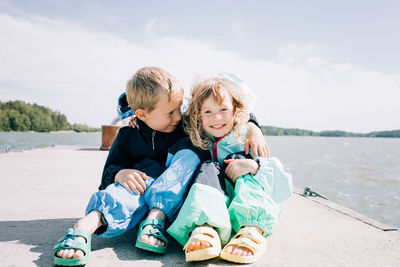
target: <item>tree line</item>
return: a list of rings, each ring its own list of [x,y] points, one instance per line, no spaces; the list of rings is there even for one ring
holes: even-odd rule
[[[62,131],[67,131],[72,130],[78,132],[88,132],[99,131],[100,129],[96,128],[92,128],[82,124],[70,124],[65,116],[59,112],[56,112],[46,107],[35,104],[29,104],[18,100],[16,101],[0,102],[0,131],[32,131],[39,132]]]
[[[332,131],[325,131],[317,132],[313,131],[294,128],[282,128],[270,126],[261,126],[261,129],[264,135],[275,136],[288,136],[286,135],[294,136],[312,136],[335,137],[379,137],[396,138],[400,138],[400,130],[386,131],[378,131],[367,133],[354,133],[336,130]]]

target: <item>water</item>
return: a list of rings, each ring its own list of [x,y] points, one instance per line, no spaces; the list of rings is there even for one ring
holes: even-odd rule
[[[390,226],[400,228],[400,139],[388,138],[350,138],[304,137],[277,137],[267,136],[267,141],[270,148],[271,156],[276,156],[284,163],[285,167],[293,176],[294,185],[299,188],[310,186],[315,191],[333,201]]]
[[[284,137],[266,136],[272,156],[278,157],[293,176],[294,185],[299,188],[309,187],[331,200],[388,225],[400,228],[400,139],[370,138],[338,138],[316,137]],[[12,151],[22,150],[55,145],[60,146],[90,146],[101,147],[101,133],[8,133],[0,132],[0,153],[6,151],[7,147]]]
[[[24,132],[0,132],[0,153],[4,153],[7,149],[10,151],[16,151],[53,146],[55,145],[60,146],[101,146],[101,133],[98,132],[94,133],[77,133],[73,132],[69,133],[46,133]]]

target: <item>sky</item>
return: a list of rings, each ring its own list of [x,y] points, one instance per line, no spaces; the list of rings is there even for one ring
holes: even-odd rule
[[[237,0],[203,1],[129,1],[39,0],[35,1],[23,0],[18,1],[0,0],[0,101],[20,100],[45,106],[66,115],[70,123],[81,123],[96,127],[110,123],[116,115],[117,98],[125,89],[126,81],[141,67],[158,66],[173,74],[189,92],[194,82],[200,78],[213,76],[223,71],[235,73],[251,87],[255,98],[254,113],[262,125],[313,130],[340,130],[363,133],[375,131],[400,129],[400,16],[400,1],[341,0],[297,1],[241,1]]]

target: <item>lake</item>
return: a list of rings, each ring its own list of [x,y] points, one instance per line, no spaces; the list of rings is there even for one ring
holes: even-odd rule
[[[294,186],[301,188],[308,186],[320,194],[325,196],[330,200],[345,206],[385,224],[400,228],[400,139],[392,138],[352,138],[318,137],[278,136],[266,136],[271,155],[280,159],[288,172],[292,173]],[[90,146],[101,147],[101,133],[12,133],[0,132],[0,153],[5,153],[7,149],[13,151],[52,146]]]

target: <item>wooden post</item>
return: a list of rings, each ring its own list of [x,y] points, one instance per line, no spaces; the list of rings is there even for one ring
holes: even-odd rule
[[[110,150],[111,146],[113,143],[117,135],[119,130],[122,126],[112,125],[102,125],[102,144],[100,148],[100,150],[106,150],[106,151]]]

